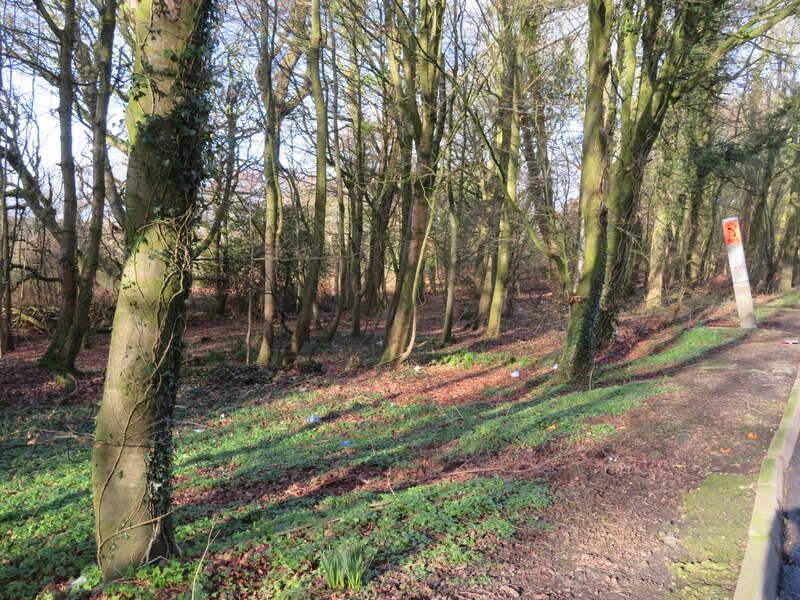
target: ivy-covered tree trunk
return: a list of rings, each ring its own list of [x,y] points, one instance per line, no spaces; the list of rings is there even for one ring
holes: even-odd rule
[[[185,304],[189,291],[193,219],[201,173],[201,141],[208,111],[205,96],[211,8],[209,0],[184,0],[166,3],[155,0],[140,0],[135,17],[136,53],[133,80],[126,117],[130,144],[126,191],[127,219],[135,237],[124,268],[113,327],[104,391],[97,420],[93,457],[93,491],[98,559],[104,581],[120,578],[128,569],[177,552],[171,517],[171,481],[172,423],[180,363]]]
[[[589,27],[587,93],[586,97],[580,189],[580,203],[585,235],[583,267],[574,295],[570,300],[570,311],[565,348],[561,363],[560,379],[579,379],[587,376],[593,367],[596,346],[595,327],[599,313],[604,278],[606,250],[603,181],[607,158],[608,139],[603,127],[604,119],[604,90],[610,67],[610,47],[612,12],[613,5],[611,0],[589,0]]]
[[[767,155],[763,168],[758,171],[759,178],[756,191],[749,225],[744,233],[746,241],[745,251],[751,281],[756,288],[767,279],[766,274],[768,270],[766,244],[769,234],[768,228],[769,224],[769,198],[778,156],[782,145],[782,139],[776,144],[774,140],[767,149]]]

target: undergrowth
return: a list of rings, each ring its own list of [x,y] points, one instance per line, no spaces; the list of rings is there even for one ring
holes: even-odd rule
[[[552,500],[544,482],[481,476],[464,481],[414,480],[421,466],[482,461],[513,447],[545,448],[555,441],[568,444],[607,438],[616,432],[606,418],[639,406],[645,399],[675,389],[659,378],[578,391],[545,383],[508,401],[500,389],[486,390],[483,399],[466,405],[442,406],[421,396],[393,402],[376,393],[329,397],[311,389],[271,388],[240,384],[240,378],[227,385],[202,388],[187,386],[179,401],[175,431],[175,465],[176,533],[184,553],[180,558],[136,571],[125,581],[103,590],[109,597],[130,598],[190,595],[193,582],[200,591],[222,597],[312,597],[330,594],[320,563],[326,549],[362,543],[374,556],[359,582],[368,594],[386,573],[397,572],[418,580],[429,573],[483,562],[499,540],[513,535],[519,527],[543,527],[542,510]],[[0,465],[0,517],[5,535],[0,538],[0,596],[15,598],[33,597],[48,584],[73,581],[83,574],[88,588],[98,585],[90,492],[90,444],[66,440],[50,444],[10,449]],[[737,331],[701,328],[681,334],[671,344],[653,349],[657,354],[603,372],[607,379],[626,379],[696,357],[716,346],[737,340]],[[45,430],[93,431],[93,406],[73,406],[54,411],[43,407],[9,410],[0,417],[4,442],[22,439],[30,432]],[[435,359],[440,363],[460,367],[529,364],[508,354],[459,352]],[[198,564],[211,535],[205,564]]]
[[[469,369],[475,366],[487,367],[498,366],[513,365],[521,369],[528,368],[536,364],[536,360],[528,356],[516,356],[507,351],[495,352],[478,352],[462,349],[453,352],[436,356],[431,356],[429,364],[434,365],[457,367],[458,366]]]

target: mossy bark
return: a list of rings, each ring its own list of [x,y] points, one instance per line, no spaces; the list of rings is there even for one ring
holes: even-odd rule
[[[587,89],[583,138],[582,166],[580,186],[580,201],[584,233],[584,253],[582,273],[571,301],[565,349],[561,361],[561,369],[556,378],[563,380],[575,380],[587,377],[593,367],[596,344],[595,329],[600,310],[600,303],[605,272],[606,242],[605,232],[606,228],[603,182],[607,159],[608,140],[603,127],[604,119],[604,90],[610,67],[610,47],[612,12],[613,6],[611,0],[588,0],[590,32],[589,32]]]
[[[11,245],[6,198],[5,194],[0,194],[0,309],[1,317],[0,326],[0,358],[6,353],[11,352],[15,349],[12,326],[12,316],[11,281],[10,277],[11,269]],[[5,189],[6,179],[5,160],[3,165],[0,169],[0,191]],[[0,84],[2,83],[1,74],[0,75]]]
[[[73,108],[75,101],[75,87],[73,79],[73,56],[77,31],[77,17],[75,0],[65,0],[63,4],[63,25],[57,33],[59,53],[58,62],[58,106],[60,149],[60,166],[63,190],[63,217],[58,239],[59,246],[58,269],[61,286],[61,303],[57,323],[46,349],[39,361],[40,365],[55,372],[68,373],[73,370],[73,365],[68,364],[70,342],[69,335],[75,314],[78,295],[77,234],[77,193],[74,156],[72,146],[72,130]]]
[[[297,324],[284,355],[284,366],[291,366],[309,335],[316,301],[319,276],[321,270],[324,246],[327,188],[326,156],[328,132],[327,112],[324,92],[321,81],[321,58],[322,40],[320,0],[311,0],[311,35],[307,52],[308,70],[316,118],[316,170],[314,216],[312,239],[299,315]]]
[[[305,24],[307,3],[302,1],[293,4],[286,19],[286,33],[282,39],[277,35],[279,26],[284,26],[284,21],[280,18],[278,6],[264,1],[260,3],[261,12],[259,58],[256,74],[256,78],[264,111],[264,137],[265,218],[264,233],[264,290],[262,304],[262,335],[256,363],[260,365],[269,364],[273,357],[275,336],[274,323],[277,312],[278,280],[278,269],[280,254],[282,196],[279,179],[281,127],[283,119],[295,109],[306,95],[305,87],[290,97],[292,82],[291,74],[302,56],[296,36]],[[290,294],[284,293],[284,303]],[[291,276],[287,273],[287,287]]]
[[[800,150],[797,150],[792,168],[791,186],[786,218],[786,226],[783,238],[779,249],[777,263],[778,291],[783,292],[791,291],[797,262],[798,250],[800,250]]]
[[[497,338],[500,334],[501,322],[508,292],[509,274],[512,250],[512,227],[507,200],[512,203],[516,203],[519,165],[520,131],[518,115],[519,96],[518,91],[518,80],[520,64],[522,57],[522,38],[516,30],[506,4],[501,2],[501,18],[505,26],[504,53],[501,104],[501,140],[499,152],[500,166],[505,172],[499,183],[506,189],[500,189],[500,210],[498,226],[497,264],[486,329],[483,336],[487,339]]]
[[[103,578],[106,582],[123,576],[129,568],[172,555],[177,551],[172,525],[171,488],[172,419],[178,382],[185,303],[189,291],[193,214],[201,173],[201,137],[208,109],[204,94],[211,2],[200,0],[170,4],[141,0],[136,15],[137,50],[127,115],[130,145],[125,202],[128,224],[135,236],[123,272],[113,328],[104,390],[98,415],[93,455],[93,494],[96,523],[97,556]]]
[[[94,283],[100,260],[100,247],[107,190],[106,186],[105,167],[108,159],[107,144],[107,116],[111,90],[111,68],[117,6],[116,0],[104,0],[100,17],[100,31],[94,52],[97,77],[90,95],[94,100],[92,127],[92,209],[89,227],[89,243],[85,252],[74,316],[68,336],[68,341],[63,358],[66,368],[73,372],[77,372],[75,362],[89,326],[89,317],[93,296]]]
[[[382,362],[396,364],[404,360],[414,341],[415,314],[424,261],[425,241],[431,202],[433,198],[437,159],[442,134],[441,95],[441,60],[442,28],[445,5],[444,0],[423,0],[413,3],[409,12],[403,11],[401,6],[387,0],[384,4],[388,44],[388,57],[398,125],[416,149],[416,162],[411,179],[413,194],[405,244],[405,251],[398,277],[397,304],[386,332]],[[416,15],[416,22],[408,22],[406,14]]]

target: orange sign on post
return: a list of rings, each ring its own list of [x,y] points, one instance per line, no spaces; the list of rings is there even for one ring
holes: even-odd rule
[[[724,232],[726,245],[730,245],[740,243],[742,242],[739,226],[738,219],[732,219],[724,221]]]
[[[745,253],[738,218],[734,217],[722,220],[725,245],[728,257],[730,271],[741,327],[746,328],[755,328],[756,324],[748,273],[746,264]]]

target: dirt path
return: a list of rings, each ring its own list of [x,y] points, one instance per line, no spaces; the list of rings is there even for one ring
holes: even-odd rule
[[[644,600],[651,598],[722,598],[732,596],[735,573],[744,551],[745,535],[752,505],[752,484],[780,417],[800,363],[800,347],[782,342],[800,333],[800,310],[786,309],[762,323],[760,329],[738,343],[708,355],[696,363],[665,376],[680,389],[616,419],[615,424],[623,432],[587,459],[556,473],[550,483],[556,499],[547,517],[560,526],[553,532],[531,532],[498,549],[497,564],[488,574],[497,581],[489,598],[626,598]],[[718,495],[721,505],[700,498],[700,514],[684,515],[686,493],[695,490],[689,502],[710,484],[710,496]],[[713,554],[720,544],[732,564],[716,564]],[[743,497],[736,508],[727,498],[736,493]],[[707,572],[728,573],[716,581]],[[733,478],[733,493],[722,483]],[[459,597],[442,589],[439,597]],[[712,558],[701,557],[706,550]]]

